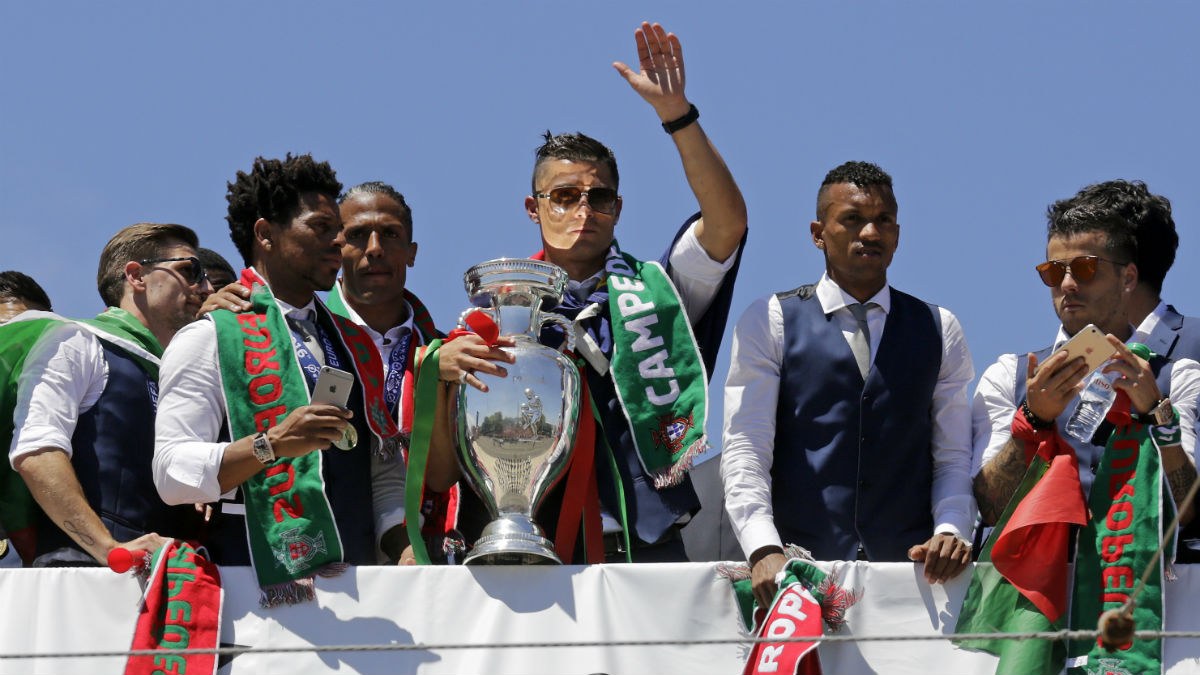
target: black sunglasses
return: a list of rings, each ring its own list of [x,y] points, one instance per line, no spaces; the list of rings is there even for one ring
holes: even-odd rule
[[[1075,257],[1070,260],[1048,260],[1036,266],[1037,271],[1044,284],[1050,287],[1058,286],[1063,280],[1068,270],[1076,281],[1083,282],[1089,281],[1095,276],[1098,262],[1107,262],[1119,266],[1128,264],[1091,255]]]
[[[198,285],[202,283],[207,276],[207,274],[200,260],[195,257],[173,257],[169,258],[159,258],[142,260],[136,261],[143,265],[157,263],[185,261],[189,262],[189,267],[185,270],[179,270],[192,285]]]
[[[616,190],[605,187],[596,187],[587,189],[576,186],[563,186],[554,188],[545,193],[535,193],[535,197],[544,197],[548,199],[552,208],[556,211],[562,213],[573,207],[585,198],[590,208],[595,212],[609,214],[613,213],[620,198]]]

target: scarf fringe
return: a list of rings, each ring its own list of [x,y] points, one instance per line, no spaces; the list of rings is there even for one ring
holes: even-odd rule
[[[289,605],[294,605],[315,599],[315,590],[312,577],[305,577],[288,582],[265,586],[260,589],[259,606],[265,609],[273,608],[284,604]]]
[[[715,571],[721,577],[727,579],[731,582],[746,580],[751,578],[751,567],[747,561],[727,561],[718,564]],[[784,547],[784,555],[788,560],[797,559],[809,562],[817,562],[809,550],[794,544],[789,544]]]
[[[320,576],[324,578],[331,578],[343,575],[347,571],[349,564],[342,562],[334,562],[323,567],[312,576],[303,577],[289,582],[265,586],[260,589],[259,606],[265,609],[269,609],[282,605],[294,605],[314,600],[315,596],[314,576]]]
[[[706,433],[698,439],[669,466],[656,470],[652,474],[655,489],[661,489],[676,486],[683,482],[684,475],[692,468],[694,458],[709,448]]]

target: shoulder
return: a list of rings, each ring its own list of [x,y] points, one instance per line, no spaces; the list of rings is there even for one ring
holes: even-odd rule
[[[793,298],[797,298],[801,300],[807,300],[813,298],[816,294],[817,284],[807,284],[785,291],[778,292],[769,297],[774,298],[777,302]]]
[[[169,359],[177,361],[190,358],[198,353],[209,351],[216,347],[216,325],[211,319],[203,318],[183,327],[176,333],[164,351],[162,359],[164,363]]]

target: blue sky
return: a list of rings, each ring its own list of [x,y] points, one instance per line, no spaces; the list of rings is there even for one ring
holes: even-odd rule
[[[637,62],[631,34],[641,20],[659,21],[683,40],[690,98],[746,195],[751,228],[729,327],[756,297],[817,280],[824,263],[807,236],[817,187],[826,171],[848,159],[874,160],[894,176],[902,234],[889,279],[895,287],[952,309],[962,322],[979,374],[1001,353],[1041,348],[1051,341],[1057,322],[1032,266],[1044,259],[1044,208],[1089,183],[1114,178],[1140,179],[1172,200],[1182,242],[1163,295],[1185,313],[1200,314],[1191,290],[1200,287],[1198,177],[1196,4],[1091,2],[1027,3],[438,3],[10,3],[0,4],[0,191],[1,269],[19,269],[39,279],[63,314],[85,316],[101,310],[94,280],[99,249],[118,228],[139,221],[179,222],[197,230],[202,243],[237,261],[223,218],[225,183],[258,156],[307,151],[332,163],[344,185],[383,179],[403,191],[413,208],[419,255],[408,281],[444,327],[467,305],[460,274],[473,263],[503,255],[526,255],[538,249],[537,231],[523,213],[534,149],[542,131],[582,131],[609,143],[619,160],[625,207],[616,233],[626,251],[656,258],[680,222],[696,208],[673,146],[651,111],[611,67],[611,61]],[[713,420],[718,419],[729,341],[714,379]]]

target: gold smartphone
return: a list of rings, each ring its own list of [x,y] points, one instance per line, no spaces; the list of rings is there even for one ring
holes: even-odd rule
[[[1089,324],[1072,337],[1055,353],[1066,352],[1068,361],[1077,357],[1084,357],[1087,371],[1091,372],[1109,360],[1117,353],[1115,348],[1108,342],[1104,333],[1093,324]]]

